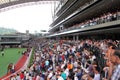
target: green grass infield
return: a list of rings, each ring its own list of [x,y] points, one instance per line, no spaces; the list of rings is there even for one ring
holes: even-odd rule
[[[7,72],[7,67],[9,63],[14,63],[15,65],[20,58],[21,58],[22,54],[22,52],[26,50],[26,48],[6,48],[8,49],[4,49],[4,56],[2,56],[2,52],[0,50],[0,77],[4,76]]]

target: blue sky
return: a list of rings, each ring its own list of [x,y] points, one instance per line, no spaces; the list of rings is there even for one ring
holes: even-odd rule
[[[35,5],[22,7],[13,9],[3,12],[0,13],[0,27],[12,28],[20,32],[24,32],[23,33],[27,30],[31,31],[30,32],[30,33],[34,33],[35,31],[40,32],[40,30],[48,30],[49,28],[49,26],[52,22],[52,15],[51,11],[52,13],[51,6],[52,8],[51,4],[42,4],[40,5]]]

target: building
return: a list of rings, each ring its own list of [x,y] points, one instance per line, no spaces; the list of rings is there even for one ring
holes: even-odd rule
[[[49,29],[50,34],[45,37],[49,38],[64,39],[68,39],[77,40],[81,38],[89,38],[93,36],[96,38],[100,38],[98,37],[105,38],[103,37],[112,38],[119,38],[120,30],[120,0],[61,0],[57,5],[54,12],[54,17],[53,22],[50,26],[50,31]]]
[[[30,39],[30,35],[25,34],[21,33],[18,33],[14,34],[10,34],[4,35],[0,35],[0,45],[19,45],[24,42],[28,41]]]

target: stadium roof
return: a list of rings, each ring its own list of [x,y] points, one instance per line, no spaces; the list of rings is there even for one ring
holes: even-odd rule
[[[15,8],[29,5],[42,4],[48,4],[52,3],[56,1],[61,1],[59,0],[0,0],[0,12],[1,12]]]

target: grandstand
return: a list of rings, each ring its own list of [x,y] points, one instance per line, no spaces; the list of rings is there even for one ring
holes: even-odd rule
[[[6,10],[10,10],[12,8],[21,7],[21,4],[28,5],[32,5],[44,1],[46,2],[53,1],[54,7],[54,11],[52,17],[53,17],[53,21],[50,26],[49,33],[41,38],[36,37],[32,38],[28,44],[35,48],[35,50],[32,55],[32,59],[30,59],[31,54],[26,56],[29,56],[28,60],[32,60],[32,62],[29,67],[25,67],[21,72],[20,70],[14,74],[12,74],[2,79],[8,80],[8,78],[12,79],[20,77],[21,80],[25,78],[27,80],[81,80],[120,80],[120,26],[120,0],[4,0],[7,2],[0,2],[0,4],[1,12]],[[0,36],[0,44],[19,44],[23,41],[27,41],[31,38],[27,35],[22,35],[24,36],[18,35],[2,35],[4,36]],[[23,3],[28,3],[30,2],[33,4],[25,4]],[[20,4],[20,6],[15,6],[13,5],[17,5]]]
[[[60,2],[56,8],[56,10],[54,16],[54,20],[50,27],[49,31],[50,33],[47,37],[54,38],[58,37],[62,39],[66,39],[79,40],[81,36],[82,37],[86,36],[87,37],[86,35],[103,36],[103,35],[109,38],[111,37],[110,33],[111,34],[115,35],[117,39],[119,37],[119,33],[120,27],[119,29],[120,23],[120,5],[119,6],[120,2],[119,0],[73,0],[75,1],[69,0],[64,0]],[[83,35],[85,36],[82,36]]]
[[[14,34],[10,34],[0,35],[0,44],[3,45],[20,45],[24,42],[29,41],[30,37],[31,36],[26,34],[20,33],[16,33]]]

